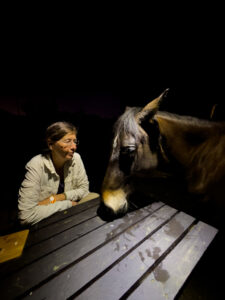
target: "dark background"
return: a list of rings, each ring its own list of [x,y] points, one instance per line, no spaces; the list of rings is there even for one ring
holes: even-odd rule
[[[78,136],[80,143],[77,150],[81,155],[89,178],[91,191],[100,192],[101,185],[109,158],[112,138],[112,128],[116,120],[123,112],[126,106],[136,106],[143,107],[151,100],[158,96],[165,88],[150,88],[146,91],[134,90],[119,92],[65,92],[41,93],[37,92],[27,93],[7,93],[0,95],[1,148],[1,199],[0,234],[5,234],[15,230],[15,225],[17,205],[17,193],[25,173],[24,166],[32,157],[40,153],[44,146],[44,135],[46,127],[52,123],[61,120],[70,121],[78,127],[79,131]],[[213,212],[205,214],[203,209],[196,208],[191,204],[187,206],[189,199],[176,187],[170,186],[171,193],[167,194],[169,204],[172,198],[172,203],[175,208],[179,208],[179,203],[185,202],[184,211],[214,226],[219,226],[220,232],[211,245],[209,250],[192,273],[192,275],[180,293],[179,299],[220,299],[222,282],[218,277],[223,275],[217,274],[217,265],[222,263],[218,260],[223,256],[224,232],[223,225],[214,223],[216,216]],[[225,111],[223,101],[223,89],[219,87],[187,87],[171,88],[167,96],[161,104],[161,110],[167,111],[183,115],[189,115],[205,119],[210,119],[210,115],[213,105],[217,104],[213,120],[225,120]],[[166,201],[162,198],[166,195],[161,192],[167,189],[169,184],[165,184],[162,190],[162,186],[155,190],[157,200]],[[214,214],[214,218],[208,217]]]

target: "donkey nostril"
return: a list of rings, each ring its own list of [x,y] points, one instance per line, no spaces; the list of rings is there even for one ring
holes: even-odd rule
[[[102,201],[97,211],[98,216],[103,220],[106,221],[111,221],[115,219],[116,217],[116,215],[112,208],[109,207],[105,205],[104,204]]]
[[[125,204],[117,211],[116,212],[111,208],[107,206],[106,206],[102,201],[97,211],[98,216],[103,220],[106,221],[111,221],[117,218],[119,218],[125,215],[128,209],[128,207],[127,203],[123,203]]]
[[[123,206],[117,211],[117,215],[122,216],[120,215],[124,215],[127,211],[128,209],[128,205],[126,201]]]

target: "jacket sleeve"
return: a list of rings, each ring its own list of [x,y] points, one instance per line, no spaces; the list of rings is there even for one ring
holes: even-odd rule
[[[66,194],[66,199],[68,199],[74,201],[78,201],[84,197],[89,193],[89,183],[85,168],[82,160],[79,154],[77,152],[76,155],[76,161],[73,172],[75,178],[74,179],[74,184],[73,189],[67,191],[66,189],[64,192],[65,196]]]
[[[34,159],[29,162],[26,166],[26,171],[25,178],[22,183],[19,192],[18,204],[19,214],[19,218],[22,224],[34,224],[51,215],[58,211],[66,209],[71,207],[72,205],[71,201],[58,201],[53,204],[39,206],[38,203],[40,201],[41,181],[41,177],[43,166],[41,163]]]

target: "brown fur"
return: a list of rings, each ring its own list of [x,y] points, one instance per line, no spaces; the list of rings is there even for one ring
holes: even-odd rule
[[[225,123],[219,123],[201,120],[191,117],[181,116],[164,112],[157,112],[161,97],[159,97],[142,109],[132,108],[128,110],[121,116],[116,125],[115,136],[110,160],[104,180],[102,188],[103,203],[110,208],[116,213],[127,208],[126,201],[126,197],[129,193],[129,176],[150,173],[160,174],[158,167],[160,159],[166,164],[175,161],[184,170],[186,177],[187,185],[190,192],[204,195],[205,198],[210,198],[219,202],[224,198],[225,186]],[[124,149],[132,150],[134,152],[123,155]],[[125,157],[125,163],[128,163],[129,168],[124,168],[123,159]],[[152,130],[156,130],[158,125],[158,137]]]
[[[178,119],[164,116],[159,114],[156,118],[158,122],[161,134],[166,138],[168,148],[170,152],[186,170],[188,187],[190,192],[203,194],[212,193],[214,184],[216,187],[218,183],[223,179],[225,175],[225,123],[216,123],[198,120],[194,118],[182,119]]]

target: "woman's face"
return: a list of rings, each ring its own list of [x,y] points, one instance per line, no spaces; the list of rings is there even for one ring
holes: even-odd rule
[[[76,142],[77,142],[76,138],[76,134],[73,132],[66,134],[63,138],[54,143],[49,145],[50,150],[52,151],[52,155],[57,158],[66,161],[71,160],[75,151],[76,151],[77,146]]]

